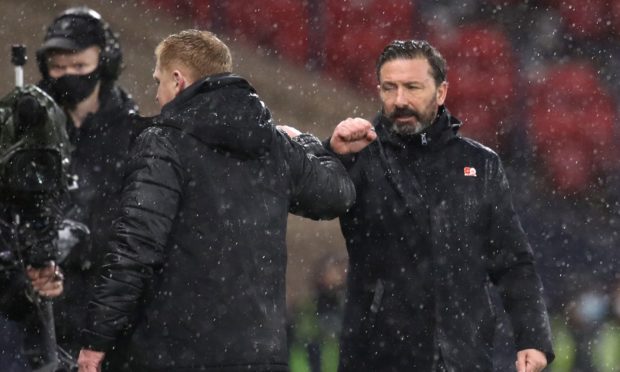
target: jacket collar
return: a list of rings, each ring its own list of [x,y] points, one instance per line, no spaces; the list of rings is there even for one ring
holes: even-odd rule
[[[259,157],[269,151],[275,131],[269,111],[246,80],[236,75],[226,73],[206,77],[188,87],[162,108],[161,114],[153,119],[155,125],[172,127],[192,136],[204,144],[237,155],[250,158]]]
[[[99,95],[99,108],[96,112],[88,114],[83,121],[79,129],[76,128],[70,115],[67,115],[67,124],[66,129],[71,139],[74,140],[78,132],[89,133],[105,132],[110,127],[114,127],[118,122],[117,118],[124,115],[137,116],[138,108],[132,98],[119,87],[115,85],[102,85],[102,89]]]
[[[162,107],[161,114],[163,116],[171,115],[184,107],[195,97],[200,94],[206,93],[226,87],[234,86],[247,89],[252,93],[256,93],[254,89],[246,80],[239,76],[231,73],[220,73],[202,78],[185,89],[171,101]]]
[[[457,132],[462,124],[459,119],[451,115],[446,107],[443,105],[439,107],[437,116],[434,122],[422,132],[411,136],[401,136],[395,133],[390,129],[392,122],[380,112],[375,120],[376,130],[383,142],[400,147],[408,147],[425,148],[431,150],[437,149],[441,147],[449,141],[457,136]]]

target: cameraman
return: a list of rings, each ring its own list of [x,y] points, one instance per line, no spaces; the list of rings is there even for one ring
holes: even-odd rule
[[[37,59],[42,78],[39,86],[50,94],[67,114],[67,130],[73,149],[71,156],[71,172],[77,187],[72,190],[68,210],[65,215],[64,228],[61,232],[60,246],[65,248],[67,257],[61,264],[65,273],[65,292],[54,304],[55,319],[58,344],[74,358],[79,351],[78,332],[82,327],[90,292],[90,285],[103,254],[102,244],[107,242],[112,219],[117,208],[116,203],[121,185],[121,169],[126,161],[132,130],[131,117],[138,109],[130,96],[115,83],[121,73],[122,55],[118,38],[97,12],[86,7],[74,7],[66,10],[56,17],[48,28],[42,46],[37,52]]]

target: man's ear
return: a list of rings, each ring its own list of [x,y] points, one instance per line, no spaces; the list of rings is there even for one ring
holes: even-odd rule
[[[173,77],[176,83],[175,89],[177,94],[179,93],[186,88],[186,79],[182,72],[179,70],[174,70],[173,73]]]
[[[441,83],[437,89],[437,104],[439,105],[443,105],[446,99],[448,90],[448,83],[445,81]]]

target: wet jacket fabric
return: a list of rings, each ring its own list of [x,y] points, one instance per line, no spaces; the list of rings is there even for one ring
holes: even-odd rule
[[[389,120],[379,114],[373,123],[379,138],[345,163],[356,186],[357,202],[340,220],[350,259],[347,300],[343,327],[340,371],[383,371],[438,370],[440,364],[448,371],[491,371],[493,337],[496,313],[489,295],[492,284],[497,287],[515,330],[517,349],[536,348],[546,353],[550,362],[553,358],[549,326],[539,278],[534,268],[533,255],[512,204],[509,188],[500,159],[493,151],[474,141],[457,135],[460,122],[441,106],[439,118],[424,132],[406,140],[391,133]]]
[[[120,218],[114,223],[115,235],[89,313],[89,325],[84,332],[85,347],[96,350],[110,350],[119,331],[130,328],[133,333],[129,349],[135,370],[146,371],[286,371],[288,358],[285,327],[286,222],[289,211],[315,219],[334,218],[354,202],[355,190],[342,165],[313,136],[301,135],[297,143],[276,130],[268,110],[247,81],[233,74],[209,76],[189,87],[163,108],[160,116],[137,138],[126,174]]]
[[[90,229],[90,236],[79,236],[82,240],[68,252],[61,264],[65,277],[64,293],[54,301],[57,339],[60,346],[76,358],[80,345],[80,329],[84,326],[87,304],[92,292],[91,288],[98,269],[102,263],[105,244],[110,238],[112,221],[118,210],[118,203],[122,182],[122,170],[129,156],[129,144],[131,137],[136,135],[133,120],[137,107],[132,98],[118,86],[112,86],[107,88],[103,87],[100,97],[100,107],[98,111],[87,116],[78,129],[70,119],[67,124],[67,130],[72,147],[71,160],[71,173],[74,183],[70,190],[65,209],[65,218],[85,224]]]

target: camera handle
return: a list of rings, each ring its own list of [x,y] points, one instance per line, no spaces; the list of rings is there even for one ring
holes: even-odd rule
[[[22,44],[16,44],[11,46],[11,61],[15,68],[15,83],[16,87],[23,87],[24,83],[23,66],[27,63],[26,46]]]
[[[36,311],[38,319],[36,329],[32,330],[27,327],[27,329],[24,342],[28,343],[31,337],[37,341],[32,343],[40,346],[45,355],[37,355],[37,365],[32,365],[32,372],[55,372],[59,364],[58,347],[56,339],[54,316],[52,304],[52,300],[41,297],[33,288],[32,286],[28,286],[25,292],[25,295],[33,305]],[[13,215],[15,240],[20,242],[19,233],[19,226],[21,223],[21,217],[18,213]],[[18,249],[14,252],[24,274],[27,270],[26,263],[20,249]],[[26,359],[30,359],[29,355],[25,355]]]

